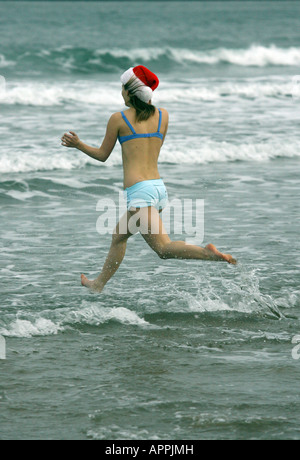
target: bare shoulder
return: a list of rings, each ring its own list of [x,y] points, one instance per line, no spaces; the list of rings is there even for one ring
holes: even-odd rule
[[[108,122],[108,125],[112,127],[117,127],[117,129],[120,125],[122,118],[121,112],[116,112],[111,115]]]
[[[169,124],[168,123],[169,119],[169,115],[168,111],[164,108],[161,108],[160,106],[160,108],[162,115],[162,119],[163,123]]]
[[[169,114],[167,110],[163,108],[160,108],[162,115],[162,123],[164,127],[165,125],[166,129],[168,129],[169,119]]]
[[[110,117],[110,121],[115,122],[119,122],[122,118],[121,112],[117,112],[113,113]]]
[[[165,108],[161,108],[160,106],[160,109],[163,115],[165,115],[167,118],[169,116],[168,112]]]

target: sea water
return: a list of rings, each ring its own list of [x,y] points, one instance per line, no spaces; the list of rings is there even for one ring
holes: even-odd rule
[[[0,245],[0,334],[6,341],[6,360],[0,360],[1,439],[300,439],[299,363],[300,306],[299,297],[299,177],[300,155],[299,126],[300,5],[296,2],[125,2],[39,2],[0,2],[0,73],[2,77],[0,137]],[[101,294],[93,294],[79,285],[81,272],[92,278],[99,274],[111,243],[111,234],[98,235],[96,227],[99,211],[95,208],[100,199],[118,199],[123,188],[121,149],[117,146],[106,163],[99,163],[80,152],[60,146],[60,135],[72,129],[88,144],[100,146],[110,114],[124,109],[120,83],[120,73],[137,64],[146,65],[159,75],[160,83],[152,102],[170,111],[169,133],[161,152],[159,171],[167,186],[170,200],[204,199],[204,245],[210,243],[238,258],[238,265],[192,260],[162,260],[149,248],[139,234],[129,239],[124,262]],[[183,239],[185,235],[170,234],[173,239]]]

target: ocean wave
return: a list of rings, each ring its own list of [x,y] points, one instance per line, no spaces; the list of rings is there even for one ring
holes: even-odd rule
[[[16,65],[16,63],[15,61],[11,61],[7,60],[3,54],[0,54],[0,69],[10,67],[12,67]]]
[[[300,142],[296,141],[288,143],[278,141],[243,143],[236,144],[224,141],[223,142],[211,141],[201,141],[199,144],[199,137],[193,146],[185,140],[179,142],[178,140],[171,145],[170,143],[165,146],[160,158],[161,162],[166,163],[183,164],[181,163],[192,164],[205,164],[218,162],[251,161],[259,162],[272,160],[278,158],[289,158],[300,157]]]
[[[166,104],[174,102],[185,104],[204,101],[221,101],[227,98],[248,99],[254,100],[264,98],[285,98],[292,99],[295,92],[295,80],[293,76],[284,77],[256,78],[251,79],[218,81],[211,79],[193,79],[183,82],[162,82],[159,88],[154,95],[154,104]],[[70,83],[62,82],[30,82],[26,81],[18,82],[7,81],[6,93],[0,96],[0,102],[4,105],[45,106],[60,106],[69,104],[86,105],[90,107],[103,106],[118,109],[122,103],[119,82],[116,78],[116,82],[80,81]]]
[[[88,163],[92,163],[93,161],[79,154],[72,155],[62,155],[57,153],[47,156],[41,155],[40,151],[44,150],[42,147],[39,151],[37,148],[30,152],[19,152],[15,149],[16,157],[13,153],[9,154],[4,153],[0,155],[0,172],[5,173],[31,172],[36,171],[68,170],[78,169],[85,167]]]
[[[266,46],[258,44],[253,44],[248,48],[239,49],[229,48],[219,48],[208,50],[203,50],[167,47],[161,48],[140,48],[124,49],[120,48],[106,49],[93,49],[81,47],[65,46],[52,49],[43,49],[39,51],[31,52],[27,51],[18,55],[0,55],[0,67],[16,67],[24,71],[34,68],[36,72],[59,71],[66,73],[76,72],[81,73],[109,73],[123,70],[135,64],[143,64],[155,67],[157,71],[163,72],[179,65],[185,67],[189,65],[198,66],[232,65],[245,67],[290,66],[300,66],[300,47],[281,48],[273,44]]]
[[[48,319],[38,318],[32,321],[24,319],[16,319],[6,326],[0,328],[0,334],[7,337],[20,337],[29,338],[35,336],[41,336],[54,335],[63,330],[63,328],[55,323]]]
[[[187,63],[213,65],[223,64],[227,64],[239,66],[261,67],[270,66],[297,66],[300,62],[300,48],[292,47],[284,49],[285,48],[279,48],[274,45],[267,47],[254,44],[247,49],[232,49],[220,48],[207,51],[199,51],[183,49],[166,49],[164,52],[165,56],[179,64],[183,64]]]
[[[16,315],[7,313],[2,315],[0,322],[0,335],[7,337],[21,337],[28,338],[36,336],[45,336],[54,335],[87,326],[100,327],[105,324],[112,323],[149,329],[160,329],[169,326],[157,326],[157,319],[164,317],[167,322],[171,313],[173,320],[175,315],[190,315],[194,316],[200,314],[228,313],[250,315],[273,319],[285,319],[299,302],[299,297],[296,293],[282,298],[278,298],[262,293],[260,287],[260,280],[256,269],[249,270],[242,266],[233,278],[226,279],[223,275],[219,279],[219,287],[216,287],[215,282],[197,275],[195,277],[196,295],[172,285],[173,299],[169,302],[164,304],[163,310],[160,302],[154,302],[146,312],[143,307],[143,313],[134,311],[122,306],[109,307],[101,301],[84,300],[76,307],[67,307],[35,312],[19,311]],[[255,337],[251,333],[251,340],[285,341],[289,339],[286,334],[275,334],[258,332]],[[250,337],[246,335],[243,340],[247,341]],[[142,316],[146,316],[147,320]]]
[[[123,307],[114,307],[110,308],[105,306],[97,306],[88,301],[83,301],[80,310],[74,309],[63,308],[51,311],[45,311],[35,314],[31,313],[27,314],[22,314],[21,317],[11,319],[13,315],[6,315],[0,327],[0,334],[6,337],[20,337],[29,338],[35,336],[42,336],[55,335],[68,329],[79,325],[99,326],[105,323],[112,322],[117,322],[123,324],[144,327],[153,327],[135,312]]]
[[[213,163],[223,163],[239,161],[248,161],[261,162],[273,160],[277,158],[300,158],[300,141],[290,139],[288,143],[281,141],[242,143],[219,142],[210,140],[202,140],[199,143],[199,137],[192,137],[188,139],[177,139],[173,141],[170,136],[169,142],[165,144],[161,153],[159,162],[163,164],[192,164],[199,165]],[[1,154],[0,159],[0,173],[10,173],[61,170],[71,170],[84,168],[88,165],[99,165],[96,161],[80,153],[74,152],[72,156],[65,153],[52,153],[45,155],[40,153],[37,148],[35,152],[20,152],[16,151],[10,154]],[[120,151],[111,156],[106,163],[100,165],[103,167],[108,167],[116,165],[122,165],[122,157]]]
[[[109,91],[110,85],[97,82],[59,83],[37,82],[20,82],[14,83],[7,80],[6,92],[0,99],[0,103],[8,105],[43,106],[58,106],[71,103],[77,103],[92,105],[121,105],[120,84]]]

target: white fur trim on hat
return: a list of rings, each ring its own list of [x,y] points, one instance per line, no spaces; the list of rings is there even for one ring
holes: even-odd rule
[[[142,86],[144,87],[140,87],[134,94],[135,95],[141,100],[146,103],[147,103],[152,100],[153,92],[151,88],[147,86]]]
[[[133,70],[135,68],[131,67],[126,71],[122,74],[121,79],[122,84],[125,85],[129,82],[129,80],[133,77],[138,81],[139,85],[138,89],[132,93],[136,96],[142,101],[146,103],[147,103],[152,99],[153,93],[152,89],[144,84],[135,74]]]
[[[121,79],[122,84],[125,85],[127,84],[130,79],[134,76],[135,76],[133,71],[133,67],[130,68],[122,74]]]

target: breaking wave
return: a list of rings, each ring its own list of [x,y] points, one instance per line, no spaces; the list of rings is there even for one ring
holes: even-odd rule
[[[64,46],[48,50],[44,49],[37,51],[27,51],[17,55],[0,55],[0,68],[14,67],[24,71],[34,68],[37,73],[50,70],[66,73],[76,72],[81,73],[109,73],[123,70],[134,64],[144,64],[155,68],[159,71],[163,72],[174,67],[191,65],[196,66],[232,65],[245,67],[296,66],[300,66],[300,47],[294,47],[282,48],[275,45],[265,46],[258,44],[253,44],[248,48],[244,49],[224,48],[217,48],[209,50],[202,50],[167,47],[163,48],[103,49],[93,49],[82,47]]]
[[[198,165],[211,163],[243,161],[251,161],[258,162],[269,161],[278,158],[293,158],[300,157],[300,141],[295,141],[287,143],[283,141],[272,141],[257,143],[243,143],[237,144],[223,141],[221,142],[207,140],[203,141],[199,144],[199,138],[182,139],[178,139],[172,142],[171,137],[168,143],[164,146],[160,156],[160,163],[177,164],[193,164]],[[53,146],[53,152],[45,153],[43,147],[34,146],[36,147],[30,151],[15,150],[12,154],[5,153],[0,156],[0,172],[5,173],[32,172],[36,171],[69,170],[85,168],[88,165],[99,165],[96,161],[84,156],[79,153],[74,153],[73,156],[66,153],[57,152],[58,148]],[[118,147],[106,163],[100,165],[103,167],[108,167],[114,165],[122,165],[122,160],[121,153]]]
[[[292,99],[295,95],[297,83],[294,75],[286,77],[252,78],[240,80],[233,80],[220,81],[212,79],[193,79],[183,82],[163,82],[154,95],[154,104],[180,103],[185,104],[209,101],[224,101],[228,98],[257,100],[264,98],[273,99]],[[80,80],[71,83],[61,82],[50,82],[46,81],[40,82],[34,81],[6,82],[6,91],[0,94],[0,102],[4,105],[42,106],[61,106],[67,104],[87,105],[91,107],[103,106],[118,110],[122,102],[120,91],[120,84],[117,78],[115,83],[101,82],[93,80]]]
[[[77,325],[84,325],[97,326],[111,321],[123,324],[146,327],[151,325],[136,313],[124,307],[117,307],[109,308],[100,306],[90,305],[87,301],[83,301],[80,310],[75,309],[63,308],[52,311],[44,311],[40,313],[32,314],[23,313],[13,319],[12,318],[13,315],[5,315],[1,322],[0,334],[7,337],[22,337],[29,338],[35,336],[40,336],[55,335]]]

